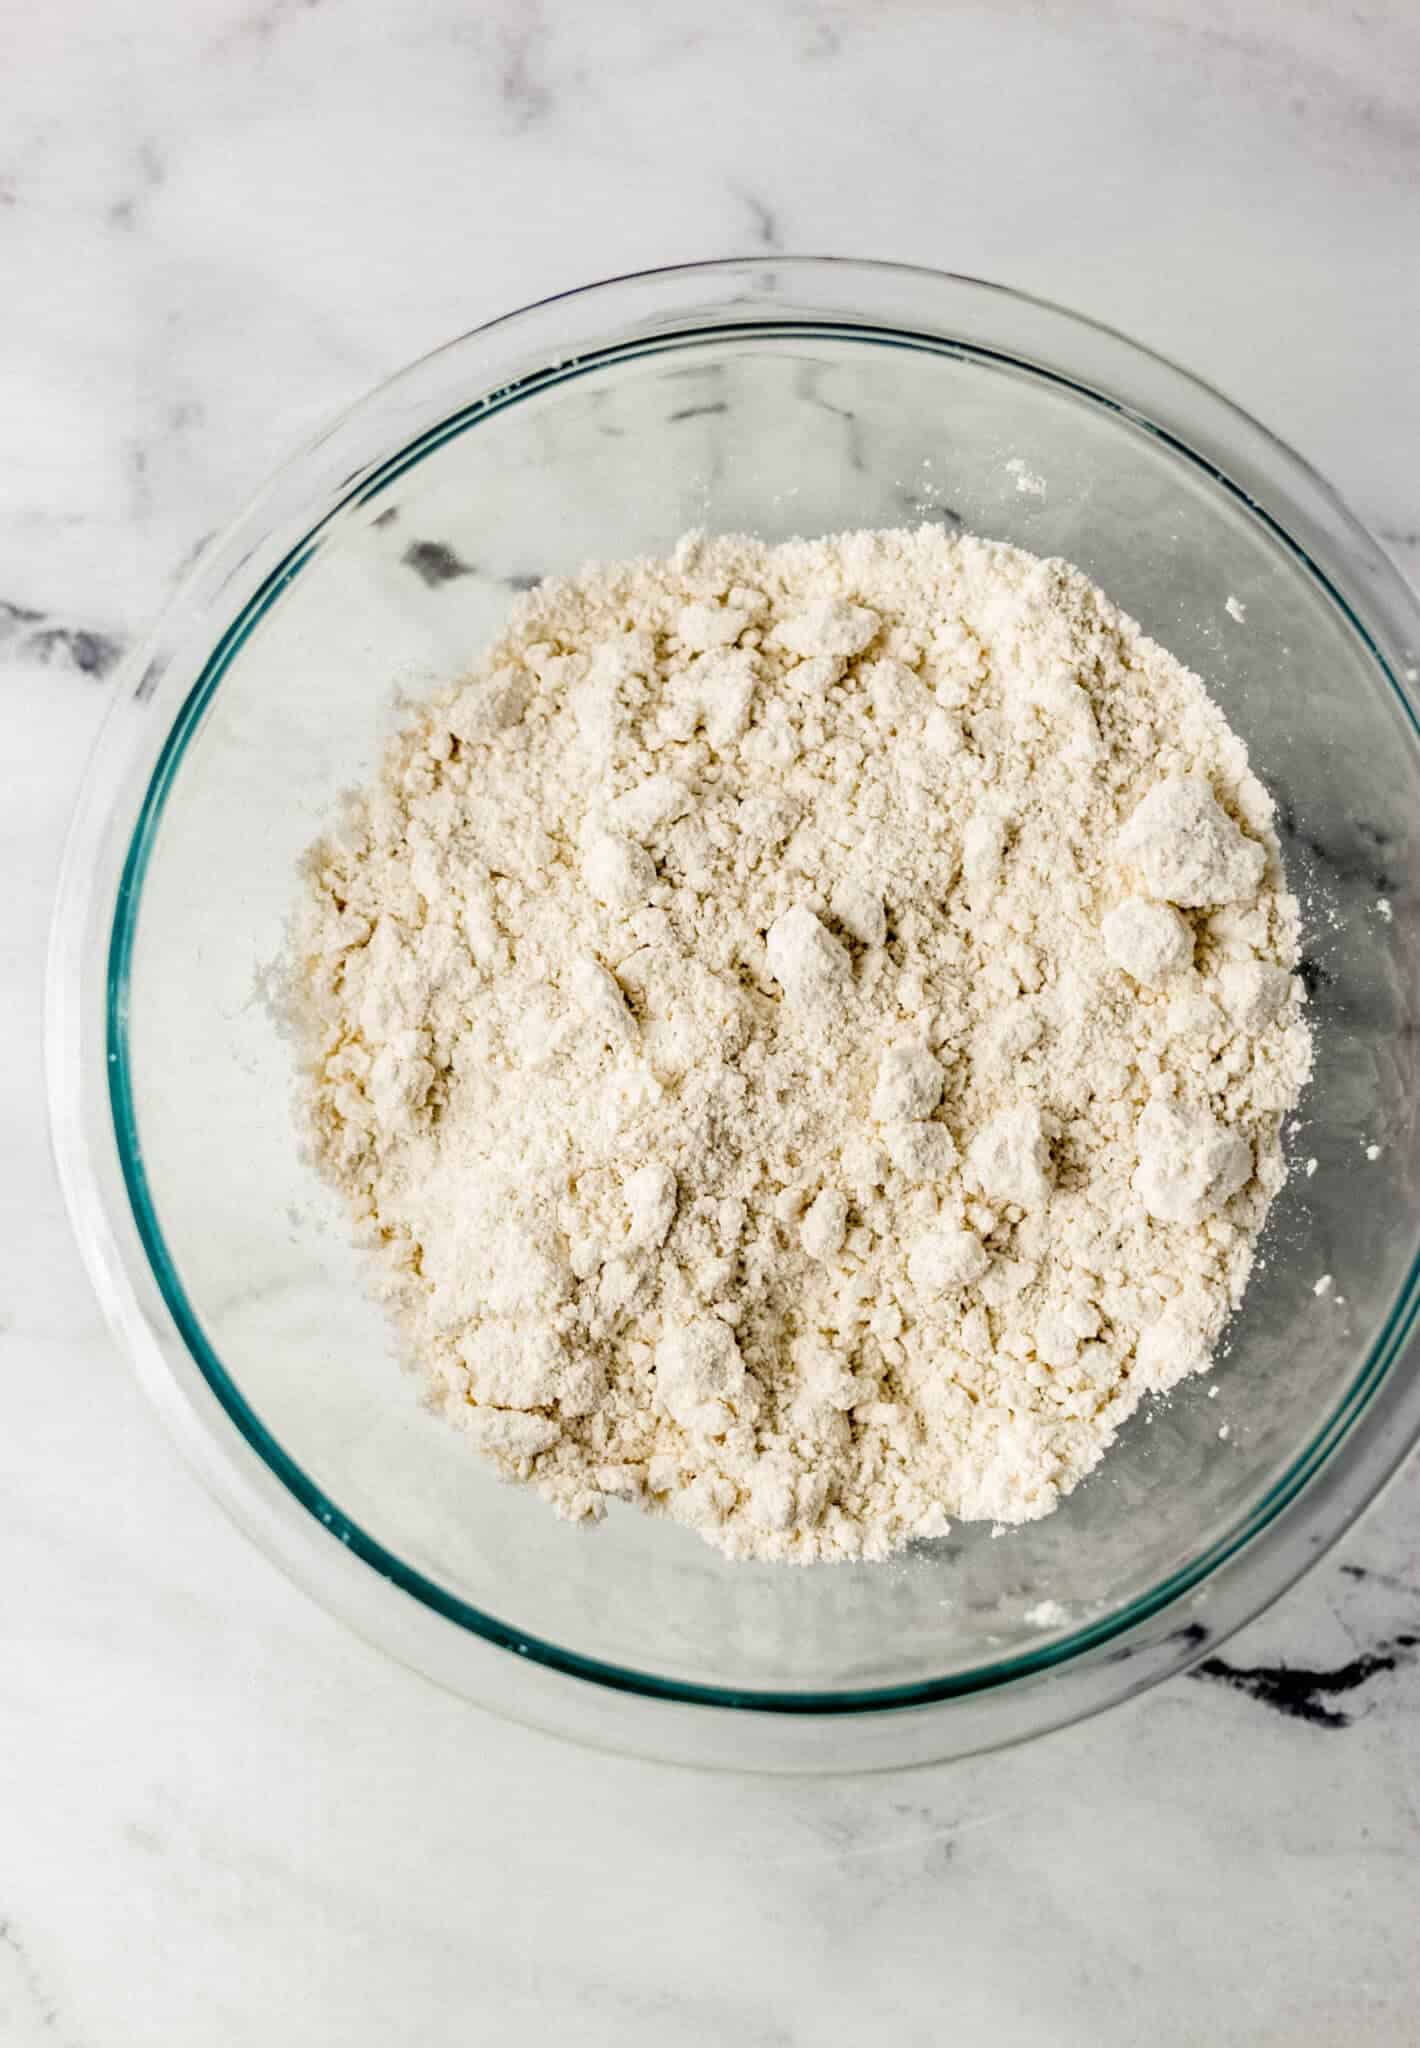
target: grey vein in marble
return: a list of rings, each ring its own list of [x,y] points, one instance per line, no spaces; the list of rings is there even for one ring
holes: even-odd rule
[[[453,547],[442,541],[421,540],[409,544],[402,556],[403,562],[415,572],[427,587],[436,587],[477,573],[475,568],[461,559]]]
[[[114,667],[124,651],[125,642],[117,636],[91,628],[52,623],[43,611],[0,599],[0,648],[19,660],[50,667],[62,665],[90,677],[103,678]]]
[[[1192,1678],[1222,1683],[1283,1715],[1326,1729],[1339,1730],[1353,1725],[1354,1713],[1328,1703],[1356,1691],[1378,1675],[1395,1672],[1402,1651],[1409,1652],[1420,1639],[1409,1633],[1397,1637],[1378,1651],[1364,1654],[1328,1670],[1318,1670],[1284,1664],[1245,1667],[1219,1657],[1206,1659],[1189,1673]]]

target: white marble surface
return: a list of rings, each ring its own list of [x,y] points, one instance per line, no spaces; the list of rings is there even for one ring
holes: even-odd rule
[[[114,658],[156,608],[182,562],[292,445],[398,363],[490,315],[566,284],[654,262],[773,246],[894,256],[1007,279],[1114,321],[1213,377],[1326,470],[1414,575],[1420,571],[1420,268],[1413,259],[1420,192],[1420,18],[1408,0],[1345,8],[1277,0],[1075,0],[1075,5],[633,1],[116,0],[104,9],[14,4],[0,12],[0,699],[4,720],[0,925],[0,1357],[6,1408],[0,1435],[0,2040],[9,2048],[229,2048],[481,2041],[1010,2044],[1413,2043],[1420,1992],[1420,1506],[1413,1467],[1335,1556],[1225,1652],[1234,1680],[1182,1678],[1118,1714],[1012,1755],[895,1779],[802,1784],[715,1780],[587,1755],[489,1720],[380,1659],[293,1591],[226,1523],[176,1459],[99,1323],[58,1205],[42,1115],[39,975],[58,846]]]

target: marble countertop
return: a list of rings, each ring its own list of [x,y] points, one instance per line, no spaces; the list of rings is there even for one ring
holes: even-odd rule
[[[39,979],[60,840],[117,661],[196,549],[295,444],[402,361],[500,311],[571,283],[663,261],[765,248],[889,256],[995,277],[1083,308],[1190,363],[1281,432],[1329,474],[1412,576],[1420,576],[1420,268],[1413,260],[1420,177],[1420,18],[1405,0],[1340,9],[1267,0],[1004,0],[982,7],[917,0],[660,0],[431,0],[393,11],[367,0],[122,0],[10,13],[0,80],[0,693],[6,735],[0,918],[0,1360],[8,1410],[0,1437],[0,2040],[9,2048],[256,2048],[545,2038],[596,2044],[1002,2043],[1017,2048],[1110,2044],[1412,2043],[1420,1981],[1420,1504],[1413,1465],[1334,1555],[1217,1659],[1113,1715],[1011,1754],[901,1777],[812,1783],[714,1779],[587,1754],[489,1719],[382,1659],[293,1590],[226,1522],[173,1452],[98,1318],[58,1203],[43,1117]]]

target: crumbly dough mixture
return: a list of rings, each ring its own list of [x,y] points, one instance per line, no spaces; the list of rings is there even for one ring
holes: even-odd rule
[[[564,1515],[595,1518],[614,1497],[689,1525],[734,1558],[879,1558],[962,1517],[1013,1523],[1045,1515],[1099,1460],[1140,1399],[1202,1369],[1247,1280],[1256,1237],[1284,1171],[1278,1133],[1311,1064],[1296,965],[1297,907],[1285,888],[1269,799],[1204,686],[1066,563],[927,527],[774,545],[688,535],[669,560],[605,564],[531,591],[467,681],[418,710],[307,867],[302,972],[307,1120],[321,1168],[346,1197],[431,1398],[510,1479],[530,1482]]]

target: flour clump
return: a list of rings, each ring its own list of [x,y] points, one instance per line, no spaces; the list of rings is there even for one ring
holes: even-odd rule
[[[528,592],[471,675],[409,716],[378,776],[308,857],[301,916],[302,1110],[320,1169],[343,1196],[431,1400],[508,1479],[532,1484],[565,1516],[596,1519],[615,1500],[680,1521],[737,1559],[879,1558],[960,1518],[1019,1523],[1046,1514],[1096,1465],[1142,1398],[1204,1368],[1247,1282],[1257,1235],[1284,1174],[1279,1132],[1310,1071],[1293,899],[1285,887],[1270,801],[1204,686],[1069,565],[929,528],[779,544],[688,535],[669,560],[604,564]]]

